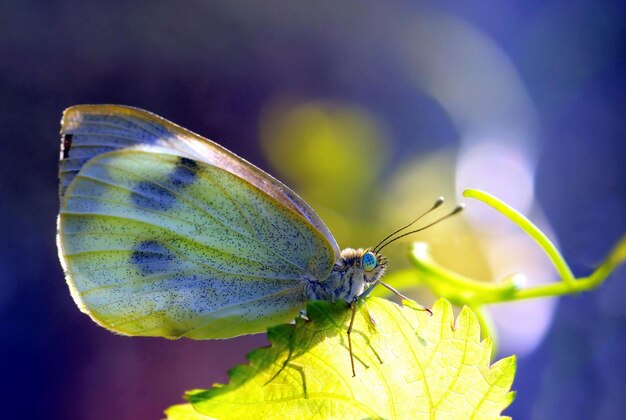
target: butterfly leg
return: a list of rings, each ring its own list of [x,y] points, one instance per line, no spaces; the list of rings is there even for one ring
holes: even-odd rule
[[[371,335],[377,332],[378,327],[375,319],[369,310],[367,306],[365,301],[363,301],[359,309],[362,314],[363,310],[366,314],[366,320],[368,323],[368,329]],[[364,339],[365,339],[368,346],[374,354],[380,364],[384,363],[378,352],[376,351],[375,347],[371,344],[370,339],[367,335],[363,334]],[[357,358],[357,360],[364,364],[361,360]],[[370,368],[367,366],[366,364],[366,368]]]
[[[349,349],[350,359],[353,377],[356,377],[354,359],[352,347],[351,333],[352,333],[356,312],[356,304],[357,300],[355,299],[350,305],[351,313],[351,317],[349,325],[347,332],[348,343]]]
[[[374,317],[373,317],[366,304],[366,302],[363,302],[361,306],[361,310],[365,312],[367,316],[368,324],[368,329],[372,332],[376,332],[377,330],[377,323]]]
[[[381,281],[379,281],[379,283],[392,292],[401,299],[406,300],[413,302],[415,302],[414,301],[401,293],[396,289],[389,285]],[[431,316],[433,315],[432,311],[427,307],[420,305],[416,308],[412,305],[410,306],[416,309],[428,312]]]

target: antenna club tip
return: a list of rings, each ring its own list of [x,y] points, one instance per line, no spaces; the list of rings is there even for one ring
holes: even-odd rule
[[[465,206],[465,204],[463,203],[459,203],[454,209],[451,214],[456,214],[464,210]]]
[[[438,207],[444,203],[445,199],[443,196],[441,196],[437,198],[434,204],[433,209]]]

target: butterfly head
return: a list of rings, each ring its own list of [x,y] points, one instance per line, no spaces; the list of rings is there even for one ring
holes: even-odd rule
[[[367,285],[374,283],[384,274],[388,261],[384,256],[370,248],[364,249],[360,248],[358,249],[346,248],[341,253],[341,260],[337,267],[344,272],[353,274],[361,278],[363,282]]]
[[[387,264],[387,259],[380,254],[375,252],[371,249],[365,249],[360,254],[360,258],[357,259],[357,264],[362,270],[366,283],[373,283],[383,274]]]
[[[379,279],[385,272],[387,264],[387,259],[377,252],[370,248],[366,249],[357,249],[347,248],[342,251],[340,263],[335,266],[335,269],[341,278],[336,285],[335,298],[341,297],[350,302],[372,286],[376,284]]]

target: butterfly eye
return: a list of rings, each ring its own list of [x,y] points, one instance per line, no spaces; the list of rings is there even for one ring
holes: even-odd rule
[[[371,252],[368,251],[363,255],[362,260],[362,265],[364,270],[368,272],[374,270],[377,264],[377,259],[375,255]]]

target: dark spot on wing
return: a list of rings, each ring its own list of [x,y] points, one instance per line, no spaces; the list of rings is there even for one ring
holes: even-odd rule
[[[173,207],[177,199],[175,195],[177,191],[186,187],[195,182],[198,176],[197,171],[199,167],[197,162],[189,158],[181,157],[178,160],[174,169],[164,178],[153,181],[142,181],[137,183],[133,189],[132,200],[136,206],[153,210],[165,211]]]
[[[71,134],[65,134],[63,137],[62,145],[61,150],[62,155],[62,159],[64,159],[68,158],[70,149],[71,149],[73,135]]]
[[[168,249],[161,243],[156,240],[144,240],[134,247],[131,255],[130,262],[138,267],[142,275],[146,276],[154,274],[162,271],[173,262],[176,258],[169,249]]]
[[[176,203],[176,198],[173,193],[162,186],[156,183],[145,181],[141,181],[133,188],[132,201],[136,206],[153,210],[158,210],[162,211],[170,209]]]
[[[180,165],[194,170],[198,168],[198,164],[195,160],[184,157],[181,157],[180,161]]]
[[[185,157],[181,157],[178,162],[173,172],[169,173],[169,180],[172,184],[174,186],[178,188],[184,188],[184,187],[192,184],[196,180],[197,176],[198,163],[194,160]]]

